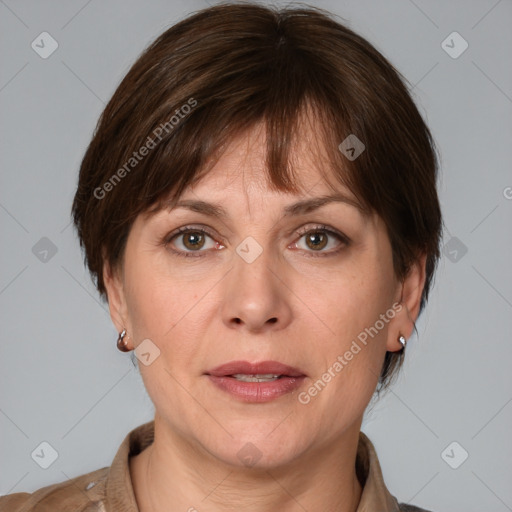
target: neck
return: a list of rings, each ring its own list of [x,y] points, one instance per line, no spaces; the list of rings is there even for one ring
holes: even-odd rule
[[[322,510],[330,512],[356,512],[362,490],[355,471],[355,464],[360,425],[348,432],[343,438],[318,450],[311,450],[300,458],[285,465],[259,469],[229,466],[210,455],[206,455],[169,432],[155,421],[155,436],[153,444],[138,455],[130,458],[130,468],[134,490],[140,512],[197,512],[207,509],[212,512],[232,510],[243,510],[249,512],[266,512],[270,511],[293,512],[308,510]]]

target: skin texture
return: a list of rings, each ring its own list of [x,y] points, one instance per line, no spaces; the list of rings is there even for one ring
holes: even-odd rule
[[[321,159],[310,149],[314,132],[304,129],[297,142],[292,164],[303,186],[299,195],[269,190],[264,165],[265,132],[259,125],[232,141],[210,172],[180,197],[220,204],[229,214],[223,220],[183,208],[161,211],[152,216],[139,215],[130,231],[121,268],[112,269],[105,263],[104,272],[112,318],[117,330],[128,329],[130,349],[148,338],[160,349],[160,356],[149,366],[138,364],[146,389],[155,406],[155,442],[129,462],[136,496],[141,512],[201,510],[289,511],[316,510],[349,512],[356,509],[362,492],[354,468],[359,432],[365,408],[373,395],[386,351],[400,351],[399,333],[409,339],[418,313],[425,275],[425,257],[418,261],[403,284],[394,277],[390,242],[383,221],[375,215],[364,217],[355,206],[335,201],[309,213],[283,217],[283,207],[301,200],[333,193],[317,167]],[[243,403],[213,385],[204,372],[231,360],[263,361],[274,360],[296,367],[308,376],[299,391],[262,404]],[[297,393],[310,387],[349,347],[358,334],[401,300],[402,308],[307,405],[299,402]],[[203,227],[210,231],[197,258],[186,235],[181,234],[169,241],[169,235],[182,226]],[[249,235],[264,249],[256,260],[249,264],[235,252],[238,245]],[[308,245],[305,234],[321,224],[350,238],[348,244],[323,231],[320,249]],[[250,441],[262,455],[254,467],[245,467],[236,454]],[[193,253],[190,257],[178,257],[172,250]],[[336,182],[337,190],[356,199]]]

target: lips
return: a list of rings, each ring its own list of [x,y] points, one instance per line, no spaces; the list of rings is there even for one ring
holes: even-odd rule
[[[257,363],[252,363],[245,361],[233,361],[219,366],[208,371],[206,375],[212,384],[218,389],[239,401],[253,403],[262,403],[271,401],[298,390],[307,376],[299,369],[274,361],[265,361]]]
[[[264,361],[257,363],[252,363],[245,361],[232,361],[214,368],[205,373],[215,377],[225,377],[239,374],[252,375],[274,375],[288,377],[305,377],[304,373],[298,369],[275,361]]]

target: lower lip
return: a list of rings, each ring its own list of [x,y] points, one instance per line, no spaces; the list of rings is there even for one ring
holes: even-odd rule
[[[271,401],[298,389],[304,380],[305,376],[295,377],[282,377],[273,381],[265,382],[248,382],[240,381],[232,377],[225,376],[220,377],[208,375],[210,381],[219,388],[244,402],[262,403]]]

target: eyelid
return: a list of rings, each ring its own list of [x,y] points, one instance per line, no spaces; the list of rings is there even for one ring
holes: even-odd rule
[[[167,234],[164,238],[164,243],[170,243],[172,240],[174,238],[181,234],[189,232],[200,232],[207,235],[213,239],[223,238],[213,233],[214,232],[210,228],[203,225],[186,225],[172,231],[171,233]]]
[[[295,232],[297,236],[303,236],[310,232],[320,231],[324,231],[328,233],[336,236],[347,244],[351,242],[350,238],[343,233],[334,228],[327,225],[321,224],[317,224],[313,226],[309,225],[304,226],[300,228]]]
[[[336,229],[324,224],[317,224],[313,226],[306,225],[296,231],[296,235],[298,238],[290,245],[296,250],[302,250],[304,253],[304,257],[322,258],[323,257],[337,256],[352,243],[351,239],[343,233]],[[325,232],[329,237],[333,237],[337,239],[339,243],[337,248],[326,251],[303,250],[297,247],[296,247],[300,239],[305,235],[309,233],[313,233],[316,232]]]

